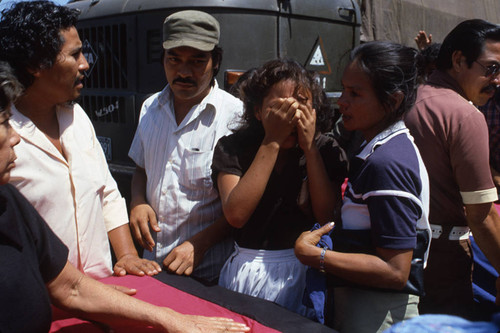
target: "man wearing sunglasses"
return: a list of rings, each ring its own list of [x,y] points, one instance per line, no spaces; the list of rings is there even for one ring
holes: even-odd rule
[[[475,107],[483,105],[493,96],[500,82],[500,27],[482,20],[467,20],[456,26],[443,41],[437,61],[437,68],[419,89],[414,109],[408,113],[405,121],[420,151],[430,177],[430,221],[433,234],[428,263],[424,275],[425,297],[421,298],[419,309],[421,313],[445,313],[474,319],[472,284],[472,258],[469,237],[470,232],[495,269],[500,273],[500,219],[493,204],[497,199],[497,192],[490,173],[488,151],[488,130],[484,117]],[[497,292],[497,304],[500,299]],[[497,280],[497,290],[500,285]]]

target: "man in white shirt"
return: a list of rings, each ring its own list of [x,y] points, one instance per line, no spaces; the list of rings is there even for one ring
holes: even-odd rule
[[[39,212],[53,230],[69,249],[68,260],[81,271],[94,278],[103,278],[112,274],[121,275],[128,273],[139,275],[156,275],[161,269],[156,262],[139,258],[130,234],[126,205],[109,170],[102,150],[97,139],[91,122],[79,105],[69,103],[78,97],[83,86],[84,71],[88,69],[88,64],[82,53],[82,45],[75,26],[79,12],[47,1],[33,2],[19,2],[3,13],[0,23],[0,58],[12,66],[25,91],[12,108],[11,126],[20,134],[21,142],[15,148],[17,156],[16,167],[11,173],[11,181]],[[109,242],[113,247],[117,260],[113,270]]]
[[[130,221],[133,234],[146,250],[144,256],[162,262],[169,271],[179,274],[191,275],[209,282],[215,282],[225,260],[232,250],[232,242],[229,238],[230,227],[223,217],[220,200],[210,178],[213,150],[219,138],[228,134],[242,112],[242,105],[239,100],[219,88],[215,79],[223,55],[219,46],[219,25],[215,18],[204,12],[188,10],[175,13],[165,19],[163,27],[163,64],[168,84],[162,91],[155,94],[145,101],[141,111],[139,123],[129,154],[137,166],[132,181],[131,217]]]

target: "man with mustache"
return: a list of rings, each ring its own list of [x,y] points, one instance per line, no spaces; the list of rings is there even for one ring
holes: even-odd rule
[[[220,67],[222,50],[219,46],[219,25],[215,18],[204,12],[189,10],[175,13],[166,18],[163,25],[163,66],[168,84],[164,89],[147,99],[142,106],[139,123],[129,154],[137,165],[132,181],[131,216],[130,222],[133,235],[146,250],[144,256],[163,264],[168,270],[177,274],[192,275],[209,283],[215,283],[224,262],[232,250],[232,241],[227,238],[230,228],[223,215],[219,198],[211,179],[211,167],[213,150],[219,138],[229,134],[231,125],[242,112],[242,102],[218,87],[215,77]]]
[[[0,23],[0,59],[9,63],[25,90],[12,108],[11,125],[21,138],[21,142],[14,148],[18,157],[17,166],[11,173],[11,182],[30,202],[69,249],[68,260],[81,271],[94,278],[104,278],[112,274],[121,275],[128,273],[139,275],[156,275],[161,269],[157,263],[139,258],[130,234],[126,205],[109,170],[104,154],[88,117],[79,105],[70,103],[80,95],[84,73],[90,67],[82,53],[82,45],[75,26],[79,12],[47,1],[20,2],[3,11]],[[111,242],[117,261],[113,269],[109,242]]]
[[[469,318],[473,317],[472,262],[469,232],[473,234],[475,240],[496,270],[500,273],[500,219],[493,204],[497,199],[497,192],[490,173],[488,150],[488,130],[484,116],[475,108],[486,103],[493,95],[500,80],[500,26],[481,20],[475,19],[462,22],[453,29],[443,41],[437,61],[437,68],[430,76],[427,82],[419,88],[415,106],[407,115],[405,121],[420,151],[430,177],[430,221],[433,234],[427,267],[424,273],[425,296],[421,300],[419,309],[421,313],[445,313]],[[499,300],[500,280],[497,280],[497,304]]]

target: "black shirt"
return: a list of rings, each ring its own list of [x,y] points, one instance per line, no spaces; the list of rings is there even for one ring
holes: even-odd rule
[[[309,200],[303,200],[308,197],[307,182],[306,161],[301,148],[291,148],[289,161],[280,173],[273,169],[264,193],[256,209],[245,225],[240,229],[235,229],[233,235],[239,246],[254,249],[277,250],[293,248],[296,239],[302,232],[311,228],[315,222]],[[244,175],[250,166],[260,146],[260,142],[256,142],[240,131],[220,139],[215,148],[212,166],[212,176],[213,182],[216,186],[218,173],[223,172],[240,176]],[[347,164],[344,152],[333,138],[321,135],[316,142],[330,179],[339,186],[345,180]],[[341,197],[338,202],[331,205],[339,205]]]
[[[67,261],[68,249],[51,230],[29,202],[10,184],[0,186],[0,332],[48,332],[51,324],[51,307],[48,293],[45,284],[55,278],[63,269]]]

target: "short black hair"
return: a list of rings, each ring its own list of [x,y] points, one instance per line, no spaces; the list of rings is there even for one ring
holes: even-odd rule
[[[214,80],[220,69],[223,55],[223,49],[219,46],[215,46],[213,50],[211,52],[213,71],[213,75],[212,80]]]
[[[500,26],[480,19],[474,19],[461,22],[446,36],[440,48],[440,51],[436,63],[437,68],[440,70],[446,70],[452,68],[452,56],[455,51],[461,51],[464,56],[465,56],[467,65],[470,67],[474,61],[476,61],[483,51],[484,45],[486,40],[500,41]]]
[[[61,30],[65,30],[75,26],[79,14],[78,10],[55,4],[49,1],[26,1],[13,4],[10,8],[2,10],[2,17],[0,21],[0,59],[9,63],[18,79],[25,88],[29,87],[33,82],[34,78],[30,71],[47,68],[51,68],[54,64],[64,42],[60,34]]]

